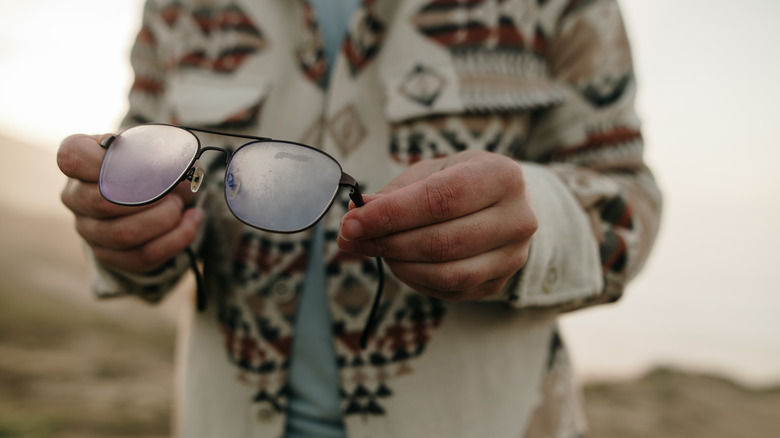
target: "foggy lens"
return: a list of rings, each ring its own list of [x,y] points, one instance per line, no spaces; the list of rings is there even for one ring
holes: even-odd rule
[[[226,171],[225,188],[226,199],[231,210],[238,218],[249,224],[269,231],[286,232],[300,231],[314,224],[327,209],[335,196],[341,176],[341,168],[336,161],[318,150],[283,142],[257,142],[240,147],[233,156]]]
[[[198,139],[190,132],[173,126],[157,125],[146,125],[131,128],[121,133],[108,148],[102,164],[99,180],[99,187],[104,197],[113,202],[124,204],[141,204],[150,202],[176,185],[188,170],[198,151]]]

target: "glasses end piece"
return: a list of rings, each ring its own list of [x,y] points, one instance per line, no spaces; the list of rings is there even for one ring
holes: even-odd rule
[[[361,207],[365,204],[362,195],[359,185],[355,179],[346,173],[342,173],[341,180],[339,181],[339,185],[351,188],[349,194],[350,198],[357,207]]]
[[[102,148],[107,148],[113,143],[116,138],[116,136],[115,135],[111,135],[102,139],[99,143]]]

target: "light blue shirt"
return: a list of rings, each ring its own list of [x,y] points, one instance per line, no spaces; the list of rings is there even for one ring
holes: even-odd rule
[[[360,3],[360,0],[309,0],[315,9],[317,18],[324,41],[324,45],[328,68],[330,70],[340,49],[349,24],[350,19]]]
[[[339,387],[339,377],[333,347],[332,333],[323,256],[323,231],[319,223],[314,229],[302,294],[297,317],[289,380],[290,390],[286,436],[290,438],[317,437],[328,438],[345,437],[340,406]]]
[[[286,429],[286,438],[320,437],[325,438],[342,438],[346,436],[340,407],[339,378],[334,351],[323,253],[324,239],[322,227],[318,224],[314,229],[300,305],[297,318],[290,372],[290,388],[288,418]],[[328,69],[331,69],[345,35],[349,19],[359,4],[359,0],[310,0],[316,11],[324,41]]]

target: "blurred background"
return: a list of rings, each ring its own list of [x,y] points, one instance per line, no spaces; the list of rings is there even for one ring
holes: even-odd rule
[[[647,158],[665,192],[664,220],[658,244],[647,266],[619,303],[568,315],[563,320],[564,333],[587,389],[588,413],[596,437],[722,437],[780,436],[780,318],[780,267],[776,266],[780,244],[780,121],[779,2],[772,0],[621,0],[633,47],[640,88],[638,103],[647,144]],[[59,141],[73,132],[100,133],[114,130],[123,114],[130,84],[129,49],[140,22],[142,0],[28,0],[4,3],[0,21],[0,205],[0,429],[0,437],[169,436],[176,319],[190,279],[164,305],[151,309],[131,301],[95,303],[90,296],[81,248],[70,217],[58,199],[64,180],[54,162]]]

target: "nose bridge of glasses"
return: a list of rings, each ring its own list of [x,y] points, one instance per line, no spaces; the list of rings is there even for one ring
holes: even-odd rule
[[[230,154],[230,152],[225,148],[214,146],[208,146],[204,147],[201,147],[196,156],[195,159],[200,159],[204,152],[209,151],[214,151],[221,152],[224,154],[226,163],[228,161]]]
[[[182,177],[180,181],[190,180],[191,184],[191,190],[194,194],[198,191],[202,184],[205,177],[205,171],[202,167],[193,165]],[[224,148],[212,146],[207,147],[201,147],[197,153],[193,161],[194,162],[200,159],[204,152],[209,151],[213,151],[222,152],[225,156],[226,163],[227,162],[231,152]]]

